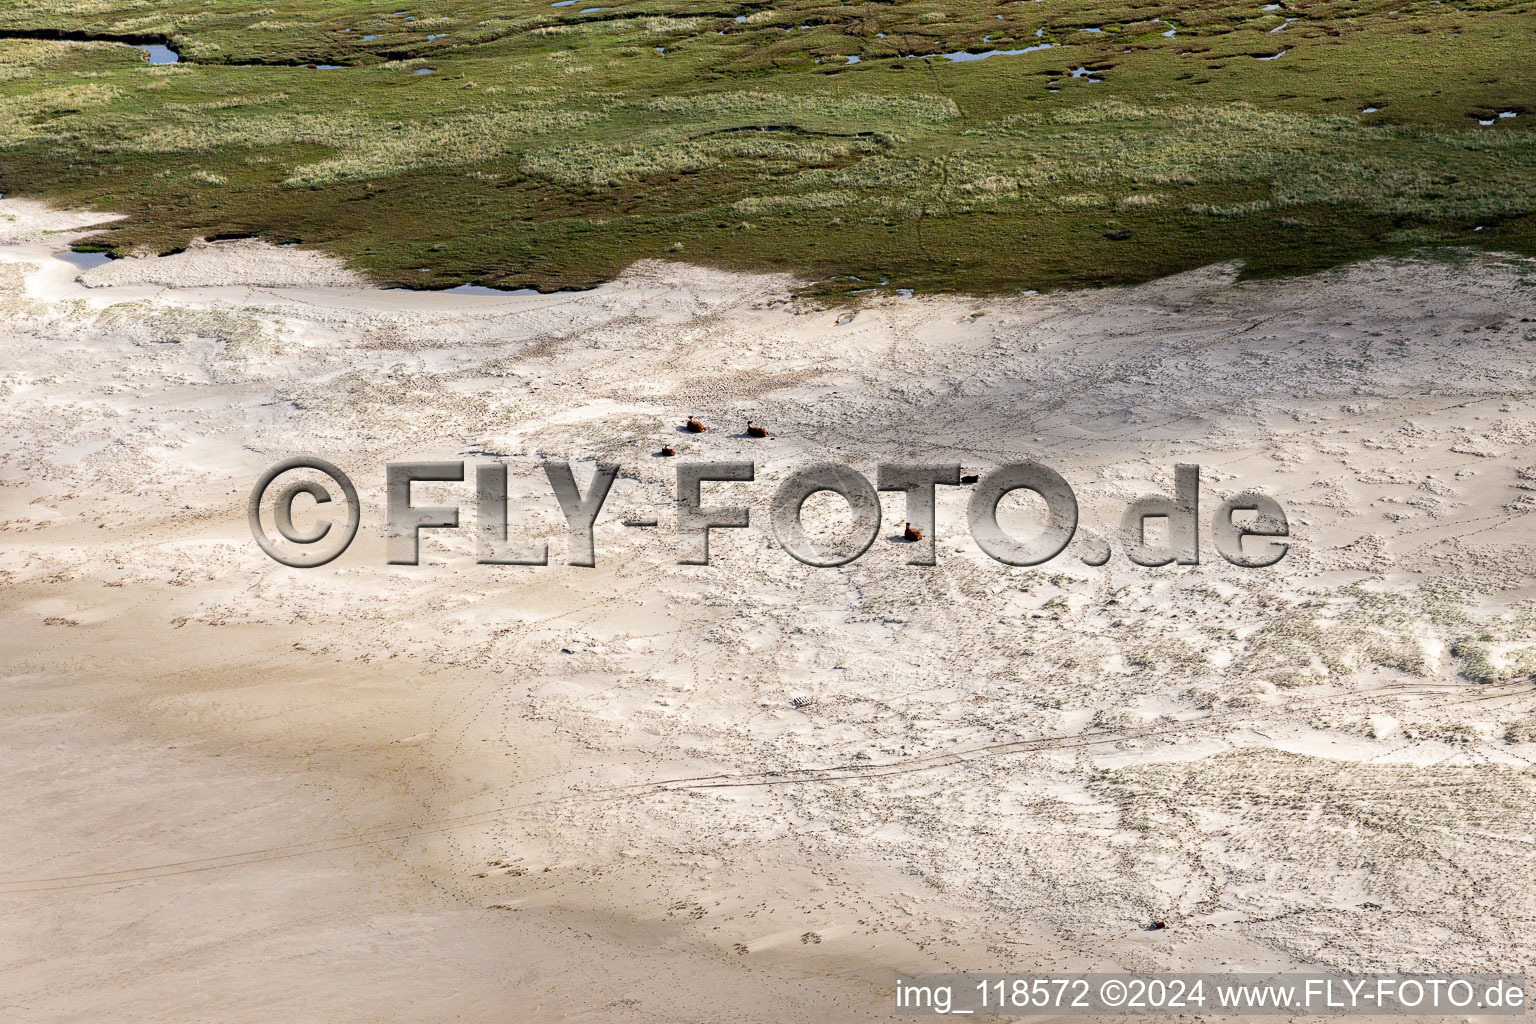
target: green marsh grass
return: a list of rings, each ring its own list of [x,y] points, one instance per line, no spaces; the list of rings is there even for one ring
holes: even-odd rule
[[[0,11],[0,34],[59,32],[75,38],[170,39],[188,62],[153,68],[124,43],[17,39],[0,41],[0,190],[128,214],[93,241],[118,251],[171,252],[197,236],[247,234],[323,247],[384,282],[437,288],[470,279],[547,288],[591,286],[637,259],[671,256],[730,268],[789,270],[827,283],[857,275],[904,287],[977,291],[1129,282],[1233,258],[1254,275],[1305,271],[1381,252],[1433,244],[1536,252],[1536,61],[1536,7],[1529,3],[1288,4],[1289,27],[1257,3],[1137,7],[950,2],[753,5],[664,1],[552,8],[541,1],[411,9],[412,22],[375,3],[162,4],[40,2]],[[940,54],[1047,44],[1049,50],[954,63]]]

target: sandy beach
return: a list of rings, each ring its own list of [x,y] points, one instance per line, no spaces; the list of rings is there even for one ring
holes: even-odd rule
[[[1006,297],[877,297],[854,309],[797,297],[794,280],[649,261],[592,291],[523,296],[377,290],[322,254],[238,240],[84,269],[57,256],[103,217],[0,201],[0,662],[4,676],[0,780],[10,799],[0,843],[0,1016],[9,1021],[847,1021],[888,1018],[895,970],[1523,970],[1536,952],[1536,890],[1528,883],[1536,832],[1536,519],[1536,261],[1495,255],[1377,259],[1311,277],[1245,282],[1226,264],[1131,288]],[[811,463],[960,462],[970,474],[1021,459],[1048,463],[1072,483],[1082,514],[1074,544],[1044,567],[1009,567],[987,557],[966,532],[964,488],[939,488],[935,567],[906,565],[900,495],[885,494],[881,536],[858,562],[816,569],[790,559],[768,529],[768,501],[779,480]],[[1142,568],[1118,550],[1119,513],[1138,495],[1171,491],[1176,463],[1199,464],[1202,510],[1253,487],[1282,502],[1292,549],[1277,566],[1243,570],[1218,557],[1203,520],[1201,565]],[[424,532],[419,566],[388,565],[383,547],[386,462],[506,462],[514,530],[550,546],[548,567],[476,564],[472,484],[417,484],[416,503],[460,505],[463,528]],[[344,556],[319,569],[287,569],[261,554],[245,521],[249,490],[268,465],[307,453],[344,467],[361,494],[362,528]],[[666,444],[688,459],[753,459],[757,480],[709,492],[752,507],[752,527],[713,533],[711,566],[680,566]],[[566,526],[540,466],[548,458],[623,467],[596,527],[596,568],[569,566]],[[840,500],[822,493],[805,507],[814,532],[848,522]],[[1020,498],[1002,518],[1026,533],[1032,511]],[[1108,539],[1116,553],[1101,567],[1083,557]],[[692,414],[713,427],[701,436],[677,429]]]

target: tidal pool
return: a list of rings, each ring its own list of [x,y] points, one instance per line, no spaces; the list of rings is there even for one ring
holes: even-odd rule
[[[175,64],[180,62],[180,55],[168,46],[160,44],[134,44],[136,48],[143,51],[148,55],[149,63],[155,65]]]
[[[996,49],[982,52],[957,51],[939,55],[948,60],[956,62],[976,61],[985,59],[995,56],[1004,56],[1024,54],[1053,48],[1054,44],[1048,43],[1043,43],[1038,45],[1018,49],[1000,50]]]

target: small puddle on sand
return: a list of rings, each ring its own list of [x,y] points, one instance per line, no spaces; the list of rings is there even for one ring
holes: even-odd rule
[[[83,272],[105,264],[111,262],[111,258],[107,253],[87,252],[80,252],[72,250],[66,250],[54,254],[55,258],[75,266]]]
[[[444,290],[446,294],[505,297],[512,296],[536,296],[541,294],[534,288],[503,289],[480,285],[465,284]]]
[[[1486,120],[1480,119],[1478,123],[1483,126],[1490,126],[1502,119],[1512,119],[1518,116],[1518,112],[1514,111],[1502,111],[1497,113],[1495,118]]]
[[[384,291],[424,294],[442,294],[495,297],[517,297],[536,296],[540,294],[535,288],[502,289],[483,285],[463,284],[455,287],[441,289],[389,288]],[[431,268],[416,268],[419,273],[431,273]]]
[[[1071,71],[1071,77],[1075,79],[1083,79],[1090,83],[1097,84],[1102,83],[1105,79],[1094,77],[1094,73],[1085,67],[1079,67]]]
[[[410,73],[415,76],[429,75],[435,73],[437,69],[431,68],[418,68]]]

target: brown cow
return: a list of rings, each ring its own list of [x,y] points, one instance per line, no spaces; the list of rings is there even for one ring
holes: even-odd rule
[[[701,433],[706,432],[708,428],[700,421],[695,417],[690,416],[686,421],[685,426],[688,432],[697,433]]]
[[[747,435],[754,438],[765,438],[770,436],[767,430],[760,426],[755,425],[749,420],[746,427]]]
[[[923,535],[921,531],[914,528],[906,522],[903,536],[905,540],[915,542],[923,539]]]

